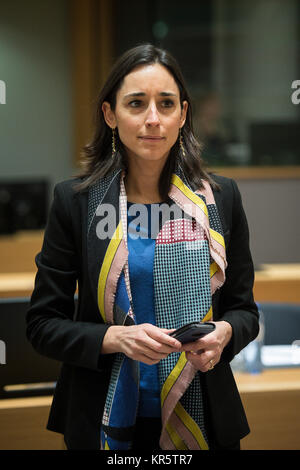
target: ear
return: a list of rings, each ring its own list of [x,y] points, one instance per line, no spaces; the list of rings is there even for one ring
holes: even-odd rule
[[[188,107],[188,103],[187,101],[183,101],[182,105],[180,121],[180,127],[181,129],[184,125],[186,120],[186,118]]]
[[[102,106],[102,110],[106,124],[110,127],[112,128],[116,128],[117,126],[115,114],[111,108],[110,103],[108,102],[103,102]]]

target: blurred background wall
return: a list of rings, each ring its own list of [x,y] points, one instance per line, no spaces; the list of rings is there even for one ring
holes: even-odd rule
[[[74,150],[72,142],[72,94],[71,49],[69,3],[63,0],[48,0],[8,1],[0,0],[0,79],[6,82],[6,104],[0,106],[0,178],[19,179],[26,177],[46,177],[54,184],[60,180],[70,177],[74,169],[72,154]]]
[[[193,101],[195,132],[205,144],[203,156],[213,171],[236,179],[242,194],[250,228],[252,253],[256,267],[263,263],[291,263],[300,261],[298,242],[300,237],[299,198],[300,162],[299,116],[300,106],[291,103],[292,81],[300,78],[299,42],[300,0],[237,0],[214,0],[203,2],[188,0],[184,3],[168,0],[129,0],[125,2],[121,0],[28,0],[0,1],[0,79],[6,83],[6,105],[0,105],[0,180],[20,180],[26,178],[46,178],[49,182],[49,204],[54,184],[73,175],[77,171],[82,147],[91,136],[93,111],[97,93],[115,59],[128,48],[142,42],[149,41],[170,50],[180,62]]]

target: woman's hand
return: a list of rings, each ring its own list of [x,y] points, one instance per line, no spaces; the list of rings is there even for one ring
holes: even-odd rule
[[[232,336],[232,327],[227,321],[218,321],[213,323],[216,325],[216,329],[202,338],[196,341],[182,345],[181,351],[186,351],[187,360],[191,362],[194,366],[194,367],[202,372],[206,372],[214,367],[220,360],[223,350],[230,340]]]
[[[123,326],[112,325],[108,328],[103,340],[102,345],[101,353],[106,354],[110,353],[121,352],[133,359],[151,365],[158,363],[161,359],[166,358],[171,352],[179,352],[182,346],[180,342],[167,334],[175,330],[173,329],[162,329],[150,324],[146,323],[141,325]]]

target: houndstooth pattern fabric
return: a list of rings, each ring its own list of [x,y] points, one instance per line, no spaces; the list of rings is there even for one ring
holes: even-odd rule
[[[125,357],[124,354],[118,353],[117,353],[114,361],[112,369],[110,382],[107,394],[102,421],[104,425],[109,425],[109,417],[114,395],[114,391],[119,377],[119,373],[123,362]]]
[[[193,240],[193,250],[187,249],[186,245],[192,237],[192,231],[185,233],[184,239],[177,236],[182,233],[181,229],[170,231],[164,226],[162,231],[167,231],[170,238],[166,238],[165,243],[160,243],[160,238],[164,238],[162,232],[158,238],[155,252],[154,265],[156,326],[163,328],[178,328],[189,322],[203,320],[211,305],[210,274],[210,255],[208,243],[199,227],[193,232],[200,236],[200,240]],[[204,423],[203,400],[199,374],[197,374],[180,401],[183,406],[201,429],[203,436],[207,441],[207,435]],[[174,353],[159,361],[159,377],[161,389],[179,359],[181,353]],[[177,224],[182,227],[182,220],[176,220]],[[180,266],[179,270],[174,270],[174,265]],[[176,233],[177,239],[171,236]]]
[[[156,295],[156,305],[155,303],[157,327],[165,328],[178,328],[187,323],[186,319],[189,318],[189,322],[202,320],[209,309],[211,304],[210,275],[209,267],[210,259],[207,242],[203,241],[194,242],[199,249],[187,250],[184,242],[170,245],[157,245],[155,251],[154,264],[155,282],[154,287]],[[180,268],[179,272],[174,271],[173,267],[176,262],[180,263]],[[180,299],[178,294],[184,291],[186,295]]]
[[[209,216],[210,225],[214,230],[223,235],[223,231],[220,220],[218,212],[216,206],[208,203],[207,208]]]

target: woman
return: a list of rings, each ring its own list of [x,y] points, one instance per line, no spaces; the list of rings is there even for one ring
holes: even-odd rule
[[[128,51],[116,63],[101,92],[98,100],[96,133],[92,143],[86,147],[86,166],[79,177],[57,184],[41,252],[35,257],[38,270],[27,319],[27,336],[38,353],[63,362],[55,392],[47,429],[63,433],[68,449],[238,449],[240,439],[250,431],[228,362],[258,334],[258,311],[253,299],[253,266],[249,248],[248,227],[235,181],[206,173],[200,155],[200,147],[193,135],[191,105],[178,65],[169,53],[150,45],[142,45]],[[201,339],[184,345],[168,334],[175,329],[195,320],[214,322],[216,329]],[[74,295],[78,281],[78,310],[74,316]]]

